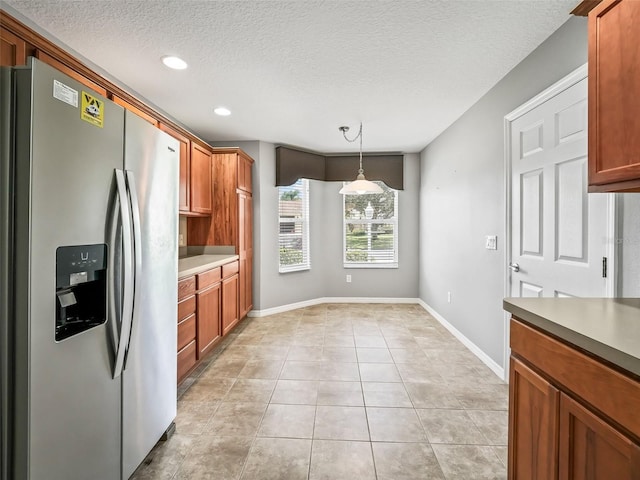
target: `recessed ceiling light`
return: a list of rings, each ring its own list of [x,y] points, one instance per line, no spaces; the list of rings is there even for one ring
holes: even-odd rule
[[[187,68],[187,63],[179,57],[173,56],[163,56],[162,59],[163,64],[171,69],[182,70]]]
[[[218,107],[214,109],[214,113],[220,116],[229,116],[231,113],[232,112],[228,109],[224,107]]]

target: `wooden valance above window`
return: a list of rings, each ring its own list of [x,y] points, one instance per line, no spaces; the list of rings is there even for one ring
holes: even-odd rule
[[[329,155],[298,150],[290,147],[278,146],[276,150],[276,186],[289,186],[301,178],[325,181],[352,181],[356,178],[359,167],[359,155]],[[403,155],[363,155],[363,168],[367,179],[373,181],[379,180],[385,183],[388,187],[398,190],[403,190]]]

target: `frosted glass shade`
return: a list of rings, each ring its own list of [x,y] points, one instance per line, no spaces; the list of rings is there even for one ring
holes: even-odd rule
[[[359,173],[356,180],[344,186],[338,193],[347,195],[352,194],[375,194],[383,193],[382,188],[378,185],[370,181],[366,180],[363,173]]]

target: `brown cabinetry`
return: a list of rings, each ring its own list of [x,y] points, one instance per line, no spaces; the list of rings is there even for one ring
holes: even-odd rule
[[[213,156],[217,182],[214,194],[214,221],[216,226],[213,237],[215,245],[234,245],[239,258],[239,317],[243,319],[252,308],[252,279],[253,245],[252,169],[253,159],[240,149],[215,149]]]
[[[210,269],[196,275],[180,279],[178,283],[178,384],[182,381],[219,342],[224,334],[228,333],[238,322],[240,318],[238,314],[238,280],[239,262],[235,260],[221,266]]]
[[[180,214],[185,214],[190,212],[190,141],[187,137],[176,130],[160,122],[159,128],[163,131],[179,141],[180,148],[179,189],[179,210]]]
[[[252,284],[253,244],[253,223],[252,176],[251,172],[253,161],[245,152],[238,148],[214,148],[212,152],[212,160],[215,182],[213,193],[213,213],[210,219],[188,219],[188,236],[190,244],[201,245],[234,246],[239,259],[238,283],[239,297],[238,315],[240,319],[244,318],[253,306]]]
[[[590,11],[588,23],[589,33],[589,179],[590,191],[640,191],[640,122],[638,115],[640,108],[640,56],[637,51],[640,40],[640,2],[636,0],[605,0]]]
[[[0,66],[12,66],[25,65],[28,54],[28,45],[23,39],[3,28],[0,28]]]
[[[212,210],[212,169],[211,152],[199,145],[191,142],[190,188],[191,198],[190,209],[192,213],[211,215]]]
[[[620,480],[637,480],[640,476],[640,446],[614,428],[600,417],[566,395],[562,394],[560,404],[560,453],[559,457],[560,479],[568,480],[613,479]]]
[[[197,297],[197,336],[198,356],[199,360],[211,350],[221,335],[220,317],[221,309],[220,298],[221,300],[221,280],[220,269],[219,267],[197,275],[197,284],[198,288]]]
[[[513,480],[542,479],[580,480],[585,479],[640,479],[640,401],[640,383],[637,378],[624,371],[615,369],[594,357],[558,340],[514,317],[511,323],[511,346],[512,352],[510,380],[509,425],[509,478]]]
[[[178,323],[177,330],[178,334],[177,355],[177,381],[179,384],[195,366],[197,361],[196,336],[196,299],[195,294],[196,290],[195,277],[191,276],[179,281],[178,286]]]
[[[224,336],[237,324],[240,318],[239,313],[239,263],[236,261],[223,266],[222,297],[223,308],[222,309],[222,332]]]
[[[53,57],[42,51],[38,50],[35,54],[36,58],[53,67],[84,85],[89,89],[96,92],[105,97],[107,96],[107,90],[90,79],[79,73]]]
[[[510,433],[509,446],[509,478],[520,479],[553,480],[557,478],[558,418],[559,391],[547,381],[521,362],[512,357],[510,372],[510,386],[511,390],[509,427]]]
[[[113,102],[132,112],[142,118],[146,121],[157,127],[159,124],[158,120],[154,117],[146,112],[116,95],[112,95],[111,98]]]

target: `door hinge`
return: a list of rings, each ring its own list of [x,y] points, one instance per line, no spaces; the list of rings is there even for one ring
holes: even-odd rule
[[[602,278],[607,278],[607,257],[603,257],[602,260]]]

